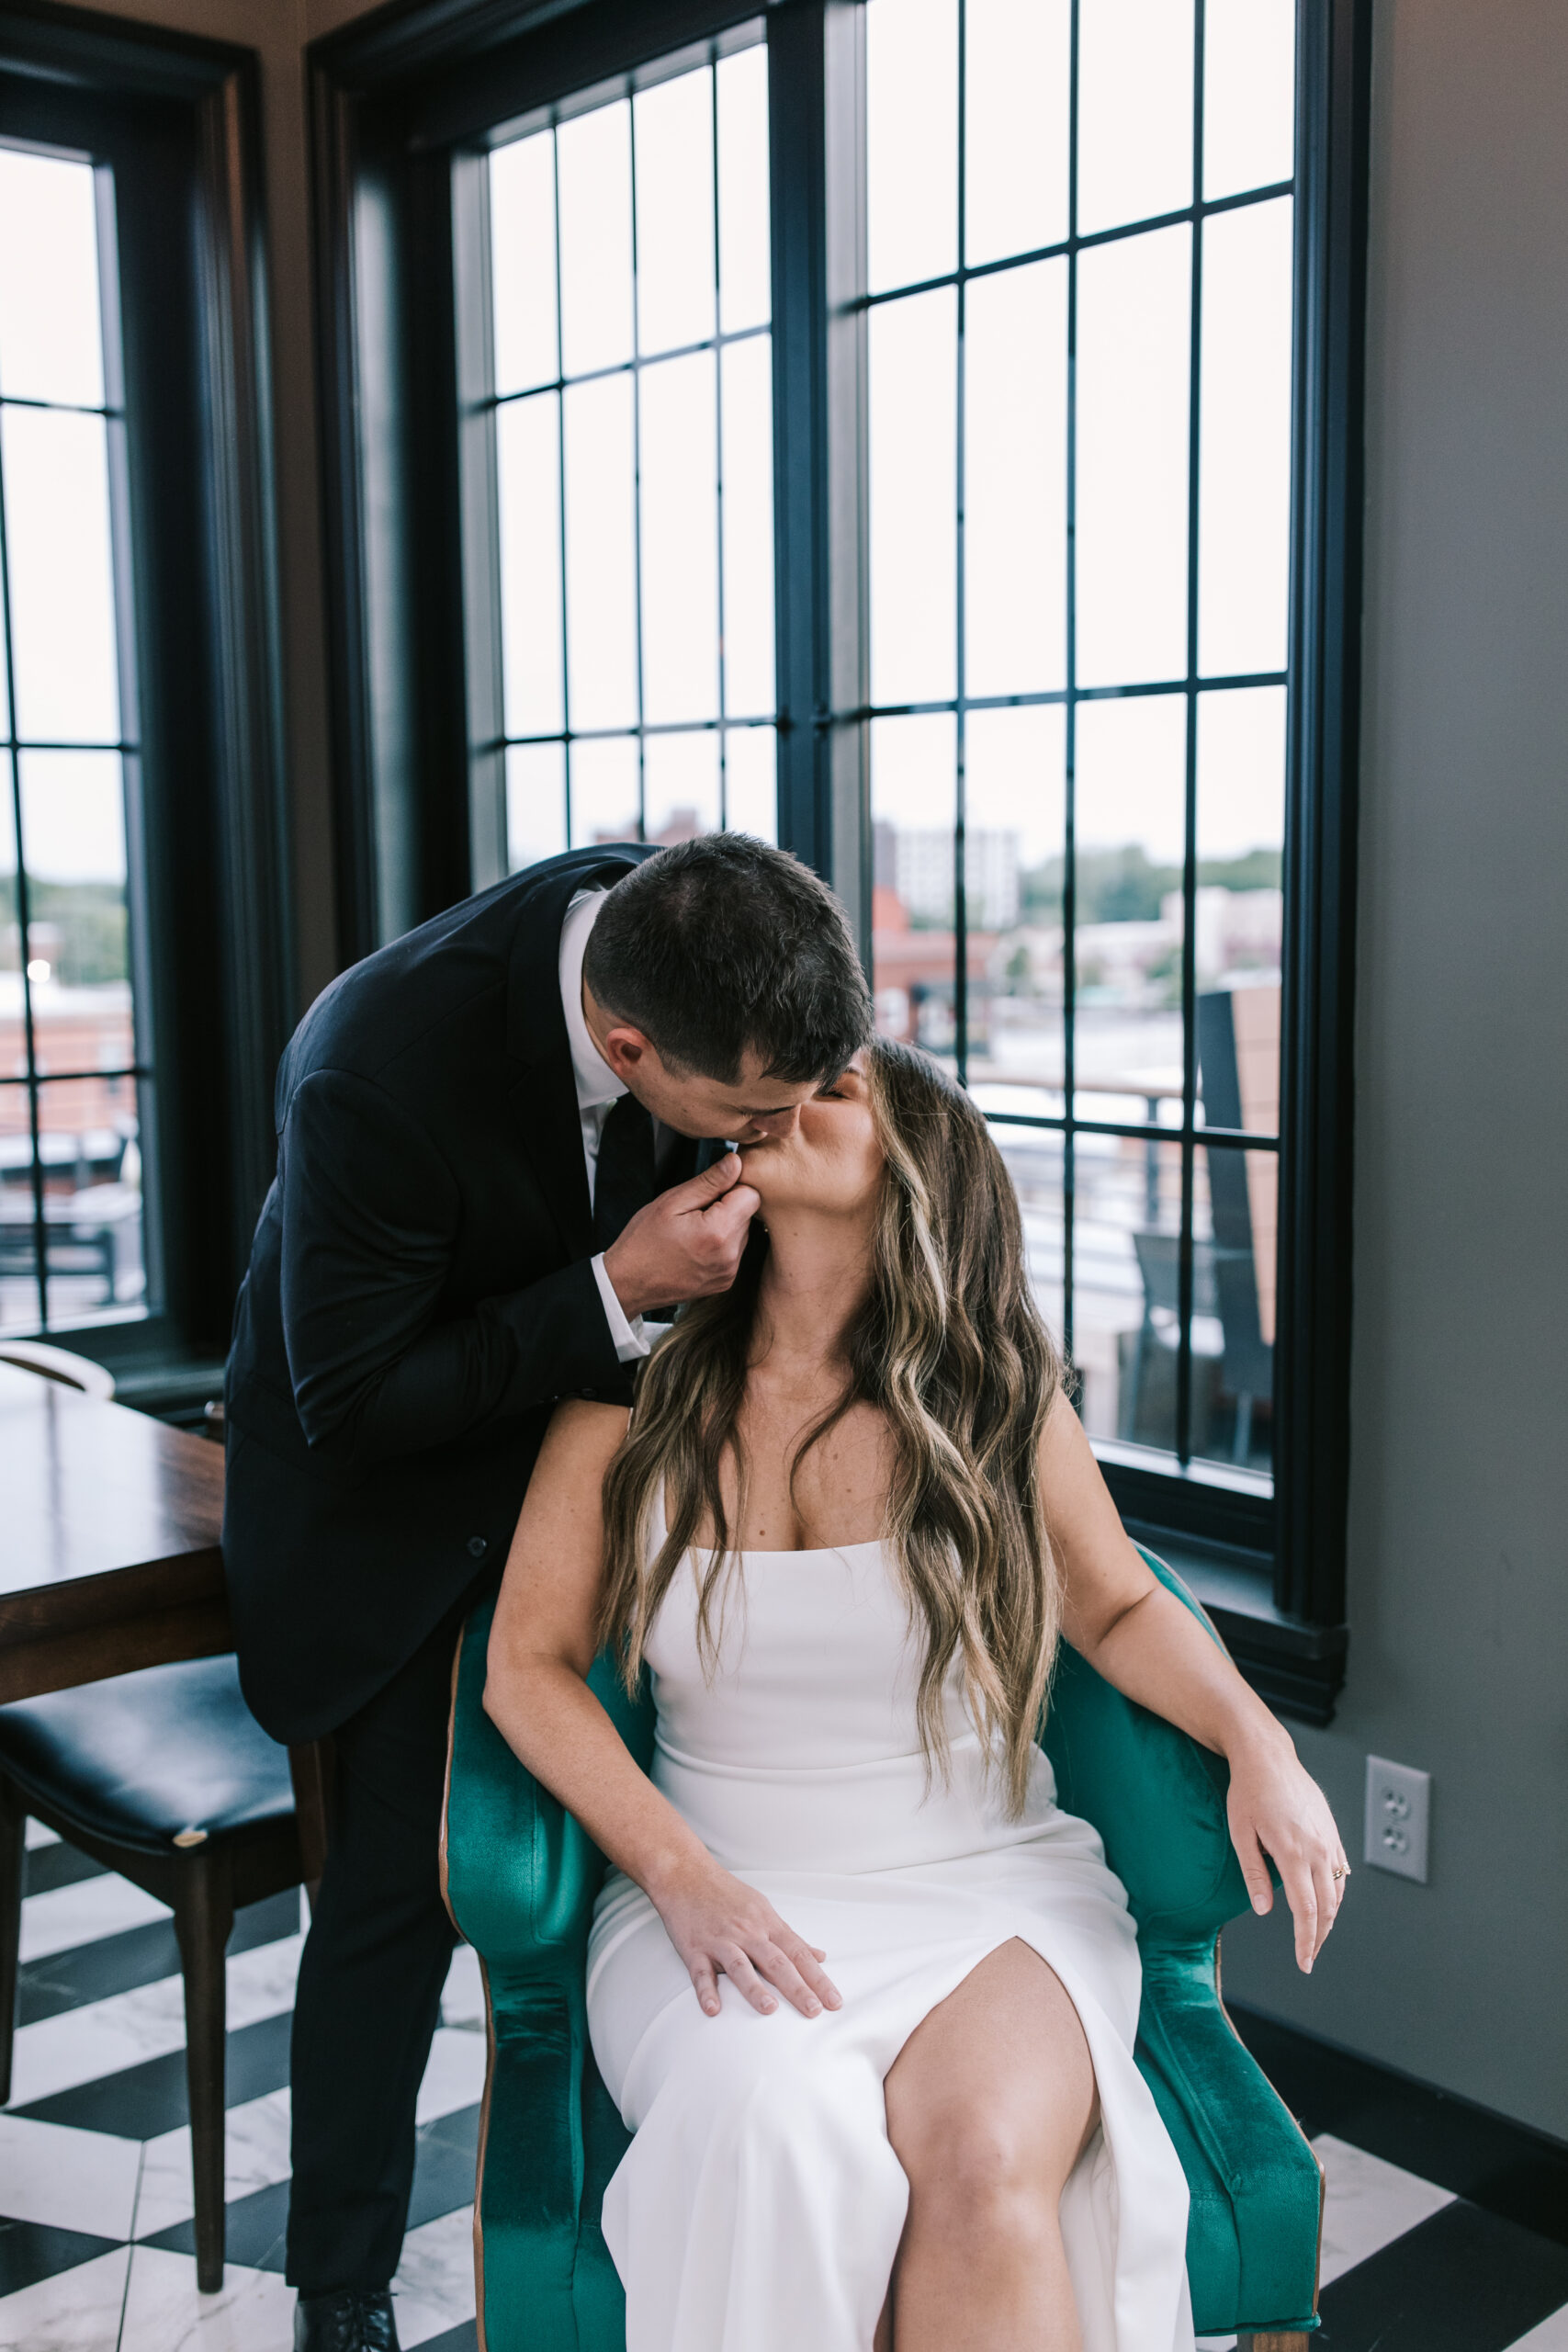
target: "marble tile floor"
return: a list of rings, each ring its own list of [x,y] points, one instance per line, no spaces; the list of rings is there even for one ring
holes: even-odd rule
[[[288,2166],[288,2036],[302,1935],[299,1897],[290,1894],[241,1914],[229,1951],[228,2267],[220,2295],[197,2295],[178,1969],[171,1922],[163,1908],[31,1825],[13,2102],[0,2116],[0,2352],[288,2352],[293,2298],[282,2277]],[[1323,2129],[1312,2141],[1327,2175],[1318,2352],[1568,2352],[1568,2248]],[[483,2002],[472,1953],[456,1954],[419,2109],[419,2154],[408,2238],[395,2286],[400,2335],[408,2352],[476,2352],[470,2208],[484,2069]]]
[[[299,1898],[291,1893],[239,1915],[228,1961],[227,2268],[220,2295],[197,2294],[180,1976],[171,1922],[164,1908],[30,1824],[12,2104],[0,2114],[0,2352],[288,2352],[294,2299],[282,2276],[288,2170],[288,2029],[303,1934]],[[475,2352],[471,2212],[484,2052],[482,1994],[472,1952],[456,1954],[418,2109],[420,2143],[410,2228],[395,2287],[400,2335],[408,2352]]]

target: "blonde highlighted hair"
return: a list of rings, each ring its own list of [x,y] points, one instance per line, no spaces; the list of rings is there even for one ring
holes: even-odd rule
[[[1017,1194],[985,1121],[968,1097],[919,1052],[876,1038],[865,1056],[869,1097],[885,1165],[867,1293],[845,1336],[848,1372],[842,1391],[800,1442],[791,1469],[858,1403],[881,1413],[893,1440],[886,1532],[915,1623],[926,1636],[916,1711],[927,1763],[945,1771],[950,1758],[942,1691],[956,1658],[970,1718],[998,1762],[1010,1812],[1021,1811],[1060,1626],[1062,1600],[1039,1487],[1039,1442],[1062,1374],[1030,1291]],[[717,1660],[713,1616],[733,1563],[722,1472],[728,1453],[741,1494],[746,1481],[738,1434],[767,1237],[756,1227],[731,1291],[687,1306],[641,1370],[632,1424],[604,1481],[605,1559],[598,1632],[615,1650],[629,1689],[638,1681],[650,1627],[681,1562],[707,1528],[706,1562],[699,1561],[698,1642],[710,1672]],[[661,1492],[668,1510],[665,1540],[649,1560],[654,1505]]]

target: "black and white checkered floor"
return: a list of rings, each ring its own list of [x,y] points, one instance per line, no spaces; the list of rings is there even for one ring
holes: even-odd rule
[[[288,2137],[288,2056],[290,2007],[301,1942],[299,1897],[285,1895],[241,1914],[229,1951],[228,2272],[221,2295],[197,2296],[178,1963],[167,1912],[32,1825],[22,1948],[23,1970],[12,2104],[0,2117],[0,2352],[287,2352],[293,2299],[282,2278]],[[1322,2352],[1568,2352],[1568,2248],[1325,2131],[1314,2139],[1329,2180],[1323,2251]],[[420,2102],[420,2147],[409,2236],[396,2286],[399,2331],[409,2352],[471,2352],[475,2339],[470,2214],[484,2051],[482,2000],[471,1953],[457,1954]]]

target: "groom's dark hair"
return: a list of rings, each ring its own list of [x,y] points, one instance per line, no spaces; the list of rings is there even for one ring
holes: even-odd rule
[[[590,933],[583,968],[588,987],[604,1011],[642,1031],[670,1065],[731,1085],[739,1079],[745,1050],[753,1050],[765,1075],[791,1085],[837,1076],[871,1034],[871,1007],[865,980],[841,907],[820,879],[794,856],[742,833],[711,834],[660,849],[614,885]]]

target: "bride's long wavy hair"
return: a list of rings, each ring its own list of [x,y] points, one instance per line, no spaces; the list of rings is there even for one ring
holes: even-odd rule
[[[872,1245],[870,1287],[845,1336],[845,1385],[798,1444],[790,1472],[860,1402],[882,1413],[894,1441],[886,1525],[914,1622],[924,1621],[925,1652],[916,1705],[926,1762],[946,1772],[950,1757],[942,1691],[956,1656],[971,1720],[998,1763],[1010,1812],[1021,1812],[1060,1627],[1061,1594],[1039,1487],[1042,1427],[1061,1380],[1059,1362],[1030,1293],[1017,1194],[987,1125],[968,1097],[919,1052],[877,1038],[865,1056],[869,1099],[886,1168]],[[710,1674],[718,1659],[714,1618],[733,1564],[721,1470],[729,1453],[740,1496],[747,1477],[738,1433],[768,1238],[756,1226],[731,1290],[687,1306],[641,1369],[631,1425],[604,1483],[605,1561],[598,1634],[615,1648],[628,1688],[636,1688],[651,1624],[681,1562],[707,1527],[706,1563],[699,1562],[698,1646]],[[655,1558],[647,1558],[653,1506],[662,1488],[668,1532]]]

